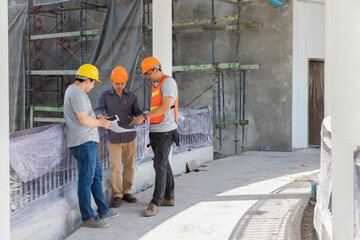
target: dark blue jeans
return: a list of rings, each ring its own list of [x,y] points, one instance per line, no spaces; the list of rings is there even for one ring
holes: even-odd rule
[[[178,130],[174,130],[169,132],[150,132],[149,136],[152,149],[154,153],[154,160],[153,165],[156,173],[155,180],[155,186],[153,196],[151,202],[159,207],[164,198],[170,200],[174,198],[174,179],[171,167],[169,161],[169,155],[174,138]]]
[[[101,216],[105,215],[109,210],[108,206],[105,201],[102,186],[102,169],[96,150],[96,142],[90,141],[81,145],[69,148],[71,153],[77,161],[78,177],[78,198],[81,215],[83,221],[87,221],[95,217],[94,212],[91,206],[91,192],[98,207],[97,213]]]

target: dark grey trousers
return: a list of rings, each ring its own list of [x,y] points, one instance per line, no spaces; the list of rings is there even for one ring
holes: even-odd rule
[[[154,153],[153,165],[156,173],[155,180],[155,186],[153,196],[151,202],[159,207],[164,198],[170,200],[174,198],[174,179],[171,167],[169,161],[169,154],[174,140],[176,136],[177,130],[174,130],[169,132],[150,132],[149,136],[152,149]]]

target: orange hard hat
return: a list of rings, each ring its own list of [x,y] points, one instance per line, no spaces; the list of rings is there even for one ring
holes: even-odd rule
[[[155,67],[161,64],[155,57],[148,57],[144,59],[141,64],[142,73],[142,75],[147,73],[146,72]]]
[[[129,78],[126,70],[121,66],[118,66],[113,69],[113,70],[110,77],[111,81],[115,83],[123,83],[127,82]]]

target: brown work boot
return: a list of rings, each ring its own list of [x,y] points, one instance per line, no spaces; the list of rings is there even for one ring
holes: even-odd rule
[[[113,199],[112,206],[114,208],[120,207],[122,203],[122,198],[118,197],[117,197]]]
[[[128,202],[131,203],[136,203],[137,201],[137,199],[133,196],[130,194],[124,194],[123,196],[123,200]]]
[[[146,217],[150,217],[156,215],[158,213],[160,208],[154,204],[150,202],[148,207],[144,213],[145,218]]]
[[[167,200],[168,199],[163,199],[161,205],[162,206],[174,206],[174,203],[175,199]]]

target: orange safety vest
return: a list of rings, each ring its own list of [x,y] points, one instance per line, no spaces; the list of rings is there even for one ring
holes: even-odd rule
[[[152,84],[152,90],[151,107],[151,111],[157,108],[162,105],[162,99],[163,99],[161,91],[161,87],[165,79],[169,77],[170,76],[165,75],[158,86],[156,87],[155,88],[155,83]],[[164,118],[164,115],[161,115],[161,116],[150,118],[150,124],[157,124],[162,122]],[[175,105],[170,108],[175,108],[175,118],[176,124],[178,121],[178,93],[177,95]]]

